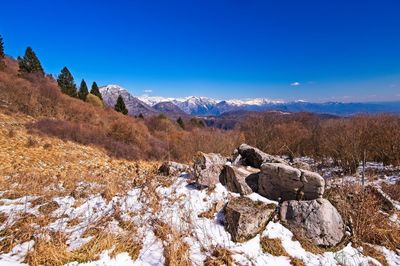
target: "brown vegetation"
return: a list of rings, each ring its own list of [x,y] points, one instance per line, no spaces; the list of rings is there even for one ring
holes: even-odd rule
[[[392,198],[393,200],[400,201],[400,182],[395,182],[397,183],[393,184],[382,183],[382,190]]]
[[[400,226],[397,224],[390,221],[389,217],[384,211],[384,204],[376,194],[367,191],[363,192],[362,187],[353,185],[351,186],[329,189],[325,193],[328,198],[335,206],[341,214],[345,221],[352,230],[352,242],[361,246],[366,243],[383,246],[391,250],[396,250],[400,248]]]
[[[262,237],[260,242],[263,252],[268,253],[274,256],[289,256],[282,244],[281,240],[277,238],[274,238]]]
[[[152,159],[161,160],[166,159],[188,161],[197,151],[210,152],[218,152],[228,154],[243,141],[242,135],[235,131],[226,132],[221,130],[189,126],[184,131],[176,122],[160,117],[146,118],[145,120],[138,118],[128,117],[116,112],[110,108],[101,108],[96,104],[86,103],[62,94],[57,84],[53,78],[36,75],[29,75],[19,76],[17,63],[9,57],[5,59],[7,67],[0,74],[0,106],[10,113],[20,112],[36,118],[27,126],[35,133],[53,136],[83,144],[92,144],[103,148],[112,156],[129,159]],[[14,133],[10,133],[11,138]]]
[[[326,118],[316,115],[307,113],[285,114],[274,112],[265,112],[267,113],[253,115],[240,125],[240,130],[244,133],[246,142],[257,147],[266,152],[273,154],[287,155],[292,158],[296,156],[309,156],[321,159],[333,159],[337,165],[341,166],[345,172],[354,173],[359,164],[363,159],[365,150],[366,160],[381,162],[387,164],[400,165],[400,116],[386,114],[374,115],[363,115],[346,118]]]
[[[221,247],[216,247],[212,254],[211,253],[212,256],[207,257],[205,261],[204,262],[204,266],[229,266],[233,265],[233,263],[232,252],[225,248]]]

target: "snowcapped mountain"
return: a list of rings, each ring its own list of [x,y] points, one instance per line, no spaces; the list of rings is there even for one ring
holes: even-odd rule
[[[100,92],[102,95],[104,103],[110,107],[114,107],[116,103],[118,96],[121,95],[124,100],[126,106],[130,115],[137,115],[142,114],[146,116],[158,114],[158,111],[153,108],[130,94],[127,90],[120,86],[116,85],[108,85],[99,88]]]
[[[379,113],[383,112],[394,113],[400,113],[400,102],[351,103],[335,102],[317,103],[313,103],[300,100],[298,101],[286,102],[278,100],[272,100],[263,98],[247,99],[216,100],[211,98],[195,96],[183,98],[177,98],[150,96],[142,96],[134,97],[125,89],[117,85],[110,85],[99,88],[102,94],[106,104],[113,107],[119,94],[123,97],[130,114],[136,115],[140,113],[144,115],[149,115],[161,113],[170,114],[171,118],[182,114],[179,109],[188,115],[210,115],[217,116],[227,112],[242,111],[262,111],[273,110],[287,112],[308,112],[345,116],[353,115],[359,113]]]

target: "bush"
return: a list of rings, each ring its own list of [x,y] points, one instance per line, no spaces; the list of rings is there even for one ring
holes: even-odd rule
[[[86,96],[86,102],[87,102],[92,105],[96,107],[103,108],[104,106],[104,105],[101,99],[94,95],[90,93]]]

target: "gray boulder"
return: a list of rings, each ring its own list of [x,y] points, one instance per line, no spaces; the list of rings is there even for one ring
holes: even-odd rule
[[[274,214],[275,208],[276,206],[272,204],[268,204],[261,202],[255,202],[248,198],[244,197],[239,197],[233,199],[229,201],[225,208],[225,225],[226,229],[231,235],[233,241],[238,242],[243,242],[248,240],[256,236],[259,232],[263,231],[265,227]]]
[[[267,154],[256,148],[246,144],[241,144],[239,148],[238,147],[238,152],[241,157],[241,161],[245,163],[246,165],[251,166],[256,168],[260,168],[262,164],[266,162],[273,163],[284,163],[286,162],[282,159],[278,157]]]
[[[225,165],[220,177],[221,183],[226,186],[228,190],[243,195],[251,194],[252,192],[256,192],[258,188],[258,174],[260,170],[249,166],[245,167],[246,166]]]
[[[280,218],[282,223],[295,234],[310,240],[316,245],[327,246],[335,246],[342,240],[345,234],[345,226],[341,216],[333,205],[327,199],[316,199],[318,200],[302,201],[298,201],[292,200],[283,202],[280,208]]]
[[[227,159],[219,154],[211,153],[207,154],[200,152],[194,157],[193,161],[194,163],[193,168],[194,176],[198,184],[202,186],[212,187],[219,183],[219,179],[222,170],[227,161]]]
[[[258,193],[263,196],[270,199],[275,200],[281,199],[282,201],[289,200],[301,200],[299,199],[309,200],[321,198],[324,192],[325,181],[319,174],[304,170],[300,170],[286,164],[280,163],[264,163],[261,167],[261,171],[258,182]]]
[[[165,162],[160,166],[159,171],[161,174],[168,175],[178,175],[182,173],[183,172],[187,172],[191,171],[191,167],[188,165],[175,162],[171,161],[166,161],[168,162]]]

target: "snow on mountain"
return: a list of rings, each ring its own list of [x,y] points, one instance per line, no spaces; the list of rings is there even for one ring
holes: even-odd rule
[[[172,102],[178,99],[174,98],[165,97],[155,96],[150,96],[144,95],[142,96],[138,96],[137,98],[143,102],[149,105],[149,106],[153,106],[159,103],[164,102]]]
[[[188,114],[197,115],[206,115],[210,114],[217,115],[219,114],[219,111],[215,108],[217,103],[219,103],[215,100],[210,98],[205,97],[200,97],[192,96],[188,97],[183,101],[178,99],[177,99],[172,102]]]
[[[378,113],[382,112],[393,113],[400,113],[400,102],[351,103],[336,102],[316,103],[308,102],[301,100],[289,102],[285,102],[280,100],[272,100],[263,98],[247,99],[240,99],[218,100],[206,97],[192,96],[184,98],[159,97],[155,96],[143,96],[135,97],[129,94],[129,92],[117,85],[109,85],[101,88],[101,93],[105,95],[105,102],[110,106],[114,106],[116,100],[119,94],[123,96],[126,103],[132,101],[131,106],[132,111],[129,113],[136,113],[141,112],[145,114],[157,112],[153,106],[162,103],[170,103],[159,107],[164,110],[174,110],[175,114],[177,110],[170,104],[174,104],[187,114],[192,115],[220,115],[227,112],[237,111],[241,110],[248,111],[262,111],[273,110],[287,112],[310,112],[322,114],[329,114],[343,116],[353,115],[359,113]],[[111,99],[107,99],[109,94]]]
[[[277,104],[284,103],[283,101],[277,100],[271,100],[263,98],[257,98],[253,99],[246,99],[240,100],[242,99],[236,99],[226,100],[227,103],[234,106],[238,106],[253,105],[259,106],[267,104]]]
[[[110,107],[114,107],[116,103],[118,96],[121,95],[124,100],[126,106],[130,115],[137,115],[141,114],[146,115],[153,115],[159,112],[153,108],[132,95],[124,88],[120,86],[116,85],[106,85],[108,86],[103,86],[99,88],[100,92],[102,95],[104,103]]]

